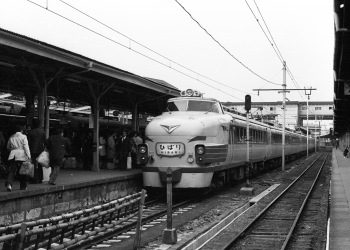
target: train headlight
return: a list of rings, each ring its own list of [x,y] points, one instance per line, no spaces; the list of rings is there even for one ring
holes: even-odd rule
[[[145,146],[141,146],[139,147],[139,151],[141,154],[145,154],[147,151],[146,147]]]
[[[195,148],[195,159],[196,163],[201,165],[204,164],[205,164],[205,160],[206,154],[205,145],[196,145]]]
[[[205,147],[203,146],[198,146],[196,149],[197,154],[200,155],[204,154],[205,150]]]
[[[181,91],[180,95],[184,97],[201,97],[204,95],[199,91],[191,89],[186,89],[188,90]]]
[[[147,164],[148,160],[148,148],[147,144],[141,144],[137,146],[136,156],[137,158],[136,160],[141,164],[139,165],[143,165]]]
[[[188,163],[193,163],[194,161],[194,159],[192,155],[188,155],[190,156],[187,158]]]
[[[191,89],[187,89],[186,92],[187,96],[192,96],[193,94],[193,90]]]

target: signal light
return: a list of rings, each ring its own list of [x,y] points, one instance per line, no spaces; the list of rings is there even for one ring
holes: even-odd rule
[[[248,113],[251,109],[251,96],[250,95],[246,95],[245,98],[245,109]]]

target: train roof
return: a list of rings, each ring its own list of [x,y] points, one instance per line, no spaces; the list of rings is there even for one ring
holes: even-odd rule
[[[272,130],[276,130],[280,132],[282,132],[283,128],[275,126],[271,124],[263,122],[258,121],[253,119],[249,119],[249,122],[252,124],[268,128]],[[234,118],[243,122],[246,122],[246,117],[242,116],[241,114],[237,114],[231,113],[226,111],[225,114],[229,114],[230,115]],[[300,135],[305,136],[304,134],[297,131],[293,131],[287,128],[285,128],[285,132],[288,133]]]
[[[182,100],[186,99],[191,100],[199,100],[210,101],[219,102],[218,100],[213,98],[199,97],[195,97],[183,96],[179,96],[181,97],[176,97],[168,99],[168,103],[170,101],[178,100]]]

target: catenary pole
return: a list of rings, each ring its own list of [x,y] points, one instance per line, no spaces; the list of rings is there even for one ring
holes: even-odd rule
[[[283,103],[282,107],[283,111],[283,118],[282,141],[282,171],[284,171],[285,165],[285,117],[286,103],[285,105],[286,97],[286,93],[288,92],[298,90],[296,91],[303,90],[307,91],[306,90],[310,91],[310,95],[312,90],[317,90],[312,88],[306,89],[287,89],[286,86],[286,63],[287,62],[283,61],[283,80],[282,89],[253,89],[253,91],[258,91],[258,95],[260,91],[278,91],[278,93],[282,93],[283,95]],[[307,135],[307,141],[308,139],[308,133]],[[308,113],[307,116],[308,118]],[[308,141],[307,144],[308,146]],[[308,150],[307,153],[308,155]]]
[[[283,120],[282,127],[283,125],[282,134],[282,171],[286,170],[285,169],[285,122],[286,118],[285,116],[286,106],[285,101],[286,103],[286,63],[287,62],[283,61],[283,98],[283,106],[282,104],[283,112]]]

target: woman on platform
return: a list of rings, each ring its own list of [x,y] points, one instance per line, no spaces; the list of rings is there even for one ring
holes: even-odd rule
[[[15,132],[9,139],[7,144],[7,148],[10,152],[8,159],[8,176],[5,185],[8,191],[12,191],[13,181],[15,175],[17,171],[21,166],[22,162],[27,161],[27,160],[31,161],[31,156],[27,138],[27,136],[23,134],[23,126],[15,126]],[[20,183],[20,190],[27,190],[27,185],[28,177],[23,175],[19,175]]]

